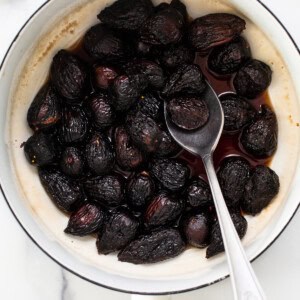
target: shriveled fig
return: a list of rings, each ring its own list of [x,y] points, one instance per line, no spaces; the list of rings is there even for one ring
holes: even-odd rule
[[[99,66],[95,67],[94,72],[96,86],[101,89],[107,89],[111,86],[112,86],[115,79],[119,74],[117,70],[113,67],[111,67],[103,65],[97,65]]]
[[[190,206],[195,207],[202,207],[208,205],[212,205],[213,201],[211,193],[209,186],[203,179],[199,178],[193,180],[187,188],[185,193],[186,193],[187,202]]]
[[[75,147],[69,147],[65,148],[61,155],[60,162],[60,167],[63,172],[64,173],[69,176],[74,177],[78,177],[83,175],[84,164],[85,164],[82,152],[77,148]]]
[[[155,157],[163,157],[174,156],[179,153],[182,149],[172,137],[167,129],[166,130],[162,130],[162,136],[159,145],[154,154]]]

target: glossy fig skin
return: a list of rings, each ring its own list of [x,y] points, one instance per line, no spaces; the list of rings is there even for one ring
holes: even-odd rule
[[[252,122],[243,129],[240,139],[241,144],[246,152],[257,158],[264,158],[271,157],[275,152],[277,148],[278,140],[278,126],[277,119],[275,113],[266,105],[262,105],[261,109]]]
[[[210,258],[215,255],[224,251],[224,246],[221,233],[220,227],[218,221],[217,221],[212,225],[211,238],[210,243],[206,251],[206,258]],[[243,217],[239,211],[232,211],[234,212],[230,212],[230,215],[236,230],[241,240],[245,235],[247,231],[248,225],[247,220]]]
[[[120,0],[115,2],[111,5],[107,7],[99,13],[98,18],[101,22],[106,24],[111,27],[122,30],[135,31],[139,30],[141,26],[151,14],[153,10],[153,3],[149,0]]]
[[[144,216],[144,224],[147,229],[162,226],[170,225],[177,220],[183,211],[184,205],[182,199],[176,198],[175,195],[172,195],[166,192],[161,192],[153,198],[149,203],[145,211]]]
[[[30,164],[37,166],[45,166],[51,164],[55,162],[57,157],[57,150],[52,136],[41,132],[37,132],[25,142],[24,148],[24,152],[27,159]]]
[[[216,13],[203,16],[196,19],[190,23],[188,33],[188,40],[191,46],[195,48],[198,51],[204,53],[208,52],[211,48],[228,42],[232,40],[239,35],[245,29],[246,23],[245,21],[237,16],[231,14],[223,13]]]
[[[79,186],[77,184],[55,167],[40,167],[38,171],[41,182],[43,186],[50,198],[57,207],[62,211],[66,213],[71,213],[76,210],[77,206],[82,202],[84,198]]]
[[[119,166],[124,170],[131,170],[135,169],[140,166],[143,162],[144,160],[142,152],[132,144],[131,139],[125,127],[124,126],[120,126],[115,129],[114,136],[114,142],[116,154],[116,161]]]
[[[86,87],[88,76],[86,68],[82,61],[74,55],[70,53],[65,50],[61,50],[54,56],[51,68],[50,73],[53,84],[58,93],[72,103],[77,103],[82,102],[82,98]]]
[[[150,168],[150,173],[167,189],[174,192],[184,188],[186,184],[190,174],[190,170],[185,164],[180,161],[176,159],[156,159],[152,161]]]
[[[162,229],[148,234],[142,235],[135,240],[134,240],[129,244],[119,253],[118,258],[120,261],[127,262],[135,264],[144,264],[155,263],[178,256],[180,254],[185,250],[185,244],[178,230],[174,229]]]
[[[119,76],[119,74],[118,70],[113,67],[103,65],[99,65],[94,68],[94,77],[95,83],[98,88],[106,90],[113,85],[115,78]]]
[[[92,136],[88,141],[85,148],[85,155],[88,166],[92,172],[98,175],[102,175],[107,174],[113,169],[115,162],[115,152],[107,136],[99,132],[95,132]]]
[[[166,82],[166,84],[162,92],[164,96],[168,97],[179,94],[184,94],[182,95],[190,94],[194,94],[198,95],[202,93],[205,89],[206,85],[203,74],[199,66],[195,64],[189,65],[184,65],[177,68],[170,76]]]
[[[35,97],[30,106],[27,113],[27,122],[31,129],[35,131],[44,130],[52,128],[60,121],[62,112],[61,111],[61,99],[56,93],[54,89],[51,84],[47,84],[41,88]]]
[[[172,137],[167,129],[166,130],[162,130],[161,140],[158,147],[155,152],[154,155],[155,157],[162,158],[170,156],[174,156],[179,153],[182,149]]]
[[[122,176],[115,174],[112,175],[100,176],[93,178],[88,179],[84,182],[83,186],[86,193],[89,198],[96,202],[105,206],[114,207],[120,205],[124,199],[125,188]]]
[[[239,70],[234,77],[233,84],[237,94],[250,99],[254,99],[255,98],[264,92],[265,92],[271,83],[272,77],[272,70],[268,65],[263,62],[258,60],[252,59],[245,63]]]
[[[185,192],[187,203],[192,207],[201,207],[214,204],[213,203],[213,201],[211,191],[209,186],[203,179],[199,178],[193,180],[192,181],[187,188]]]
[[[243,98],[235,94],[231,93],[229,94],[225,94],[220,96],[219,98],[221,102],[224,114],[224,130],[228,132],[232,132],[241,130],[244,126],[250,123],[254,118],[256,114],[256,109]]]
[[[228,74],[232,74],[237,71],[238,71],[241,66],[251,57],[251,52],[250,47],[247,41],[243,37],[238,37],[232,41],[223,45],[214,48],[210,53],[208,59],[208,65],[209,69],[217,74],[224,75]]]
[[[224,159],[221,163],[220,168],[217,174],[220,186],[227,205],[232,206],[238,205],[240,201],[244,195],[244,189],[247,182],[250,176],[251,168],[249,162],[245,159],[241,157],[237,156],[232,156]]]
[[[71,177],[78,177],[83,176],[83,173],[85,162],[82,152],[77,148],[75,147],[67,147],[62,151],[60,160],[59,164],[61,169],[63,173]]]
[[[177,97],[170,100],[167,105],[167,111],[169,115],[172,122],[177,126],[182,129],[187,130],[193,130],[198,129],[204,126],[207,122],[209,118],[210,113],[205,101],[198,97]]]
[[[144,209],[146,205],[149,201],[154,195],[156,187],[154,182],[148,172],[144,171],[134,174],[130,177],[128,179],[126,187],[127,202],[128,202],[130,206],[136,210],[140,211]]]
[[[65,106],[63,109],[62,119],[59,128],[59,136],[60,142],[64,144],[77,143],[83,141],[85,138],[89,128],[89,121],[86,113],[84,109],[80,107],[76,106]]]
[[[244,196],[241,202],[241,206],[243,211],[248,214],[255,215],[261,212],[273,199],[278,193],[280,188],[279,178],[277,174],[272,170],[266,166],[260,165],[256,166],[252,172],[251,176],[246,184],[244,192]]]
[[[103,209],[93,204],[87,203],[82,206],[76,211],[71,214],[67,227],[64,231],[65,233],[77,236],[85,236],[95,232],[102,226],[105,216]]]
[[[129,211],[125,210],[120,210],[112,213],[107,222],[105,222],[103,230],[100,230],[96,244],[99,254],[108,254],[124,248],[128,243],[135,238],[139,226],[139,222]]]

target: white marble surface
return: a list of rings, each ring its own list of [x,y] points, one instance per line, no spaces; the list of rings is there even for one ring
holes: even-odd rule
[[[78,300],[87,299],[91,300],[102,299],[129,299],[130,296],[101,288],[85,281],[64,270],[39,250],[25,234],[14,218],[1,195],[0,197],[0,227],[2,231],[1,235],[0,258],[0,299],[7,300]],[[294,300],[300,299],[300,236],[299,232],[300,224],[300,209],[284,232],[266,252],[253,263],[254,268],[270,300],[281,300],[285,299]],[[12,40],[27,19],[44,1],[40,0],[0,0],[0,60],[1,62]],[[300,27],[299,11],[300,7],[299,0],[267,0],[266,4],[281,20],[288,29],[300,47],[300,40],[299,25]],[[227,279],[212,286],[193,292],[172,296],[176,300],[200,299],[211,300],[218,299],[232,299],[230,281]]]

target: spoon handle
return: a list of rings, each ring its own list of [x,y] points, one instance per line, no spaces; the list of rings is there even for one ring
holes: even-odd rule
[[[249,261],[246,255],[232,221],[223,197],[213,164],[211,155],[207,155],[202,158],[205,166],[215,205],[220,226],[228,263],[234,295],[234,299],[239,300],[265,300],[266,297],[256,277]]]

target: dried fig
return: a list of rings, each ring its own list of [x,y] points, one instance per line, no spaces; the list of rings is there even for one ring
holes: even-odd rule
[[[65,148],[61,155],[60,163],[60,167],[63,172],[64,173],[69,176],[74,177],[78,177],[83,175],[84,164],[84,160],[83,156],[81,152],[78,148],[74,147],[68,147],[66,148]]]
[[[199,178],[193,180],[187,188],[186,190],[186,194],[187,202],[190,206],[195,207],[200,207],[213,204],[213,201],[210,189],[208,185],[203,179]]]

